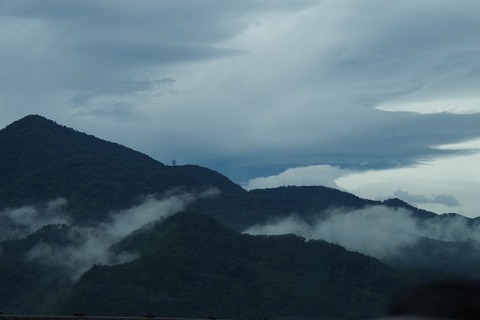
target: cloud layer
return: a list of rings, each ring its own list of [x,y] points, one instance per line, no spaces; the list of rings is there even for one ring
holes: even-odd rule
[[[254,225],[243,232],[250,234],[263,234],[272,235],[292,233],[308,239],[320,239],[343,246],[349,250],[363,253],[381,259],[390,259],[402,254],[402,249],[416,244],[420,237],[426,237],[432,239],[446,241],[465,241],[469,240],[480,241],[480,223],[469,224],[468,220],[459,216],[448,219],[437,218],[431,219],[424,223],[414,218],[409,210],[401,209],[394,209],[383,206],[373,206],[364,209],[354,210],[337,209],[330,212],[326,215],[322,215],[312,222],[308,223],[300,217],[293,215],[265,225]]]

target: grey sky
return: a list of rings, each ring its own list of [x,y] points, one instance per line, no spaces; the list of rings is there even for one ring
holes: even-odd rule
[[[362,173],[411,167],[439,159],[476,155],[476,148],[438,148],[480,138],[480,37],[480,4],[475,1],[339,1],[259,0],[241,1],[210,0],[200,1],[66,1],[2,0],[0,7],[0,127],[31,113],[41,114],[58,122],[141,151],[165,163],[176,157],[179,164],[192,163],[207,166],[227,175],[238,183],[246,183],[253,178],[278,175],[285,169],[309,166],[330,166],[335,172],[328,181],[318,175],[318,184],[337,185],[333,179],[342,171]],[[480,215],[479,203],[465,207],[459,190],[407,190],[401,180],[394,180],[390,196],[400,189],[433,201],[438,194],[458,199],[458,207],[449,208],[470,215]],[[480,169],[473,164],[466,174],[471,179],[480,175]],[[341,187],[358,194],[363,192],[343,183]],[[447,176],[456,178],[454,163]],[[293,180],[302,185],[298,175]]]

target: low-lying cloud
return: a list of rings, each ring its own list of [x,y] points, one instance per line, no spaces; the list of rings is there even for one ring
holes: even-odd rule
[[[184,193],[172,192],[159,199],[154,196],[147,196],[141,204],[119,212],[112,213],[106,221],[94,226],[86,227],[72,226],[70,230],[71,244],[65,245],[42,242],[32,247],[26,255],[26,259],[30,261],[36,261],[44,265],[61,267],[70,274],[74,281],[95,264],[113,265],[130,261],[136,258],[138,254],[134,252],[117,254],[109,250],[111,246],[135,230],[165,218],[185,209],[187,205],[197,199],[216,195],[219,191],[214,188],[195,193]]]
[[[6,209],[0,212],[0,241],[20,239],[48,224],[68,224],[70,219],[65,212],[65,208],[67,204],[66,200],[62,198],[58,198],[41,205],[35,205],[25,206],[18,208],[12,208]]]
[[[308,239],[319,239],[340,245],[351,251],[360,252],[381,259],[386,259],[394,257],[400,254],[402,248],[415,245],[421,237],[444,241],[464,241],[471,240],[480,241],[480,224],[459,216],[439,216],[435,218],[422,221],[415,218],[410,211],[403,209],[395,209],[382,206],[374,206],[356,210],[337,209],[319,216],[310,223],[295,214],[268,224],[252,226],[243,232],[254,235],[261,234],[274,235],[292,233]]]

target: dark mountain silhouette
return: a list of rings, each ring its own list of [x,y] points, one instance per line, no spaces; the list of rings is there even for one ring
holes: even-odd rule
[[[0,203],[3,208],[20,206],[62,197],[67,198],[69,205],[69,212],[73,214],[76,220],[83,221],[90,219],[101,220],[108,211],[117,210],[131,206],[137,202],[142,195],[162,193],[176,187],[181,187],[189,190],[210,186],[215,187],[225,193],[240,193],[245,192],[242,188],[216,172],[196,166],[187,166],[169,167],[141,153],[117,144],[105,141],[63,126],[37,115],[31,115],[15,122],[0,131],[0,190]]]
[[[68,212],[79,222],[104,219],[108,212],[127,208],[136,204],[146,195],[156,194],[160,195],[169,190],[177,188],[189,191],[210,187],[215,187],[221,191],[222,196],[198,201],[192,208],[206,213],[237,230],[242,230],[251,225],[295,213],[307,217],[327,209],[337,207],[357,209],[372,205],[384,205],[394,208],[404,208],[409,210],[417,217],[422,219],[436,217],[435,213],[418,209],[398,199],[393,199],[382,202],[363,199],[346,192],[321,186],[309,187],[283,187],[270,189],[246,191],[223,175],[210,169],[194,165],[167,166],[141,153],[115,143],[105,141],[92,136],[61,125],[37,115],[30,115],[15,122],[0,131],[0,209],[8,207],[17,207],[42,202],[61,197],[68,201]]]
[[[69,226],[55,224],[37,227],[25,234],[0,243],[0,306],[4,311],[19,313],[65,313],[80,312],[107,314],[137,315],[152,311],[163,316],[203,316],[217,312],[218,316],[241,318],[264,316],[343,317],[370,317],[379,314],[386,303],[387,294],[397,283],[455,275],[475,277],[480,257],[477,240],[440,241],[423,237],[412,245],[404,247],[402,255],[389,257],[389,266],[377,260],[322,241],[309,241],[293,235],[271,236],[252,236],[238,233],[253,225],[268,223],[294,214],[309,223],[339,208],[341,212],[378,206],[389,208],[385,214],[395,214],[405,208],[420,226],[440,221],[475,228],[480,221],[453,214],[440,215],[416,208],[398,199],[379,201],[363,199],[346,192],[326,187],[287,187],[246,191],[223,175],[210,169],[194,165],[167,166],[141,153],[58,124],[40,116],[32,115],[17,121],[0,131],[0,222],[9,221],[10,209],[29,205],[43,208],[36,213],[46,214],[45,202],[63,197],[69,205],[65,209],[72,219]],[[188,210],[201,213],[184,213],[138,230],[114,245],[109,252],[113,255],[131,252],[141,255],[128,262],[111,266],[96,265],[79,278],[73,278],[65,266],[54,262],[29,259],[33,250],[43,256],[59,254],[55,250],[75,250],[86,240],[77,233],[87,233],[111,219],[113,213],[139,204],[148,195],[162,196],[176,190],[191,192],[201,191],[212,187],[221,191],[218,196],[198,199],[189,205]],[[28,224],[32,209],[24,212],[23,231],[30,230]],[[408,271],[420,268],[425,271]]]
[[[438,215],[432,212],[417,208],[397,198],[392,198],[394,199],[388,199],[380,203],[387,206],[396,209],[400,208],[409,210],[416,217],[420,219],[429,219],[436,218]]]
[[[295,316],[317,318],[325,317],[358,318],[381,315],[385,308],[391,290],[397,285],[399,274],[391,268],[375,259],[360,254],[349,252],[339,246],[322,241],[309,241],[293,235],[271,236],[253,236],[239,234],[203,215],[192,212],[183,212],[168,218],[152,227],[133,234],[114,246],[115,251],[140,252],[140,258],[126,264],[114,266],[96,266],[86,273],[75,286],[71,296],[66,299],[58,311],[65,313],[77,310],[91,314],[111,315],[115,314],[136,315],[151,311],[165,316],[204,317],[210,314],[225,318],[247,319],[266,317]]]
[[[42,202],[61,197],[68,201],[68,211],[76,221],[103,220],[108,212],[123,209],[137,204],[143,196],[154,194],[160,195],[169,190],[179,188],[188,191],[210,187],[215,187],[221,191],[221,197],[201,200],[191,208],[205,212],[237,230],[242,230],[255,223],[261,223],[273,218],[298,213],[307,216],[332,207],[359,208],[380,203],[376,201],[365,200],[348,193],[325,187],[285,187],[273,189],[246,191],[226,177],[210,169],[194,165],[176,166],[167,166],[141,153],[115,143],[105,141],[92,136],[61,125],[37,115],[30,115],[11,124],[0,131],[0,155],[0,208],[15,207]],[[406,203],[393,202],[384,202],[389,206],[403,206],[416,212],[420,212]]]
[[[342,208],[357,209],[372,205],[381,204],[379,202],[362,199],[349,193],[327,187],[317,186],[310,186],[302,187],[291,186],[269,189],[264,189],[252,190],[244,194],[229,194],[219,197],[202,199],[196,202],[192,206],[193,209],[203,212],[207,212],[219,221],[232,227],[237,230],[242,231],[253,224],[262,223],[288,216],[292,214],[296,214],[301,216],[308,220],[311,218],[316,217],[324,211],[331,208]]]
[[[33,261],[28,258],[28,252],[37,245],[42,244],[51,244],[61,246],[65,246],[71,244],[74,240],[71,236],[71,231],[69,227],[64,225],[49,225],[40,229],[23,239],[6,241],[1,243],[0,258],[0,303],[3,311],[20,314],[49,314],[61,296],[70,290],[72,283],[71,279],[66,271],[59,265],[39,265],[37,261]]]

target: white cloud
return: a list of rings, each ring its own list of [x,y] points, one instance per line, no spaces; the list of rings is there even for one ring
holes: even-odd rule
[[[438,146],[437,149],[463,150],[465,154],[448,157],[442,157],[426,160],[419,164],[406,167],[396,167],[389,169],[363,169],[359,166],[356,170],[343,169],[336,167],[325,165],[291,168],[284,171],[279,174],[266,177],[261,177],[249,180],[245,185],[245,189],[266,188],[293,185],[299,186],[314,185],[319,185],[342,189],[364,198],[382,200],[397,197],[415,206],[438,213],[455,212],[470,217],[480,216],[480,203],[476,194],[480,187],[480,169],[477,164],[480,163],[480,140],[473,140],[459,144]]]
[[[449,195],[457,199],[461,205],[453,207],[440,203],[418,201],[414,204],[422,208],[439,213],[452,211],[470,217],[480,216],[480,204],[477,193],[480,188],[480,168],[478,164],[480,160],[480,152],[471,151],[474,153],[451,157],[431,159],[410,167],[352,173],[339,178],[336,182],[338,186],[361,197],[386,199],[393,196],[399,189],[406,190],[410,193],[432,199],[439,195]],[[480,148],[480,139],[466,143],[459,144],[457,148],[461,148],[465,146]],[[454,148],[450,144],[449,148]]]
[[[65,208],[67,204],[66,200],[62,198],[56,198],[44,204],[35,206],[25,206],[17,208],[8,208],[0,212],[0,241],[18,239],[22,238],[48,224],[68,224],[70,220],[69,216],[65,212]]]
[[[428,101],[416,101],[403,103],[401,102],[391,102],[377,106],[377,109],[388,111],[403,111],[423,113],[425,114],[445,112],[463,114],[476,113],[480,112],[480,97],[475,97],[471,99],[466,98],[456,99],[447,99]]]
[[[299,217],[289,217],[267,225],[258,225],[248,228],[244,233],[253,234],[278,234],[293,233],[302,236],[307,239],[320,239],[343,246],[348,250],[360,252],[379,258],[384,258],[388,256],[395,256],[402,247],[414,244],[418,240],[411,232],[416,229],[416,221],[410,217],[410,213],[404,210],[395,210],[380,206],[358,210],[346,211],[339,209],[335,210],[325,218],[320,217],[310,225]]]
[[[208,189],[198,193],[181,193],[173,192],[160,199],[151,196],[147,197],[141,204],[119,212],[113,212],[107,221],[90,227],[78,226],[72,227],[71,232],[74,244],[68,245],[53,244],[40,242],[30,249],[25,259],[36,261],[42,264],[63,267],[71,276],[73,280],[77,280],[81,275],[95,264],[104,264],[111,265],[128,262],[138,257],[138,252],[116,254],[109,249],[112,245],[139,228],[147,226],[154,222],[159,221],[184,209],[190,203],[197,199],[216,195],[220,192],[216,189]]]
[[[464,241],[469,240],[480,241],[480,224],[470,224],[464,219],[460,217],[454,217],[450,219],[435,218],[423,223],[412,216],[410,211],[403,209],[394,209],[383,206],[373,206],[358,210],[350,210],[338,208],[328,212],[319,213],[318,217],[313,222],[309,223],[297,216],[291,216],[263,225],[254,225],[243,232],[256,235],[260,234],[275,235],[292,233],[308,239],[320,239],[343,246],[349,250],[363,253],[381,259],[390,259],[402,254],[402,249],[416,244],[420,237],[426,237],[437,240],[446,241]]]
[[[317,165],[313,166],[301,167],[288,169],[277,175],[256,178],[248,181],[245,186],[246,190],[254,189],[273,188],[281,186],[295,185],[296,186],[312,186],[319,185],[336,188],[337,186],[334,180],[353,171],[344,169],[336,167],[325,165]]]

